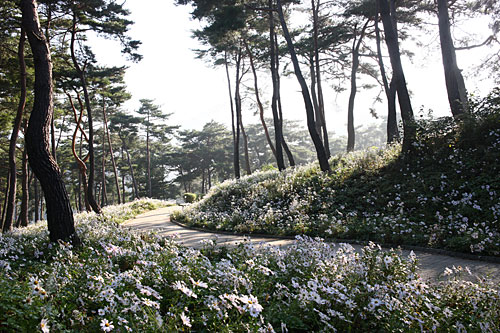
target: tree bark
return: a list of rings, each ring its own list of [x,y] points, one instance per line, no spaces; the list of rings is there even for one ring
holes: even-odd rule
[[[320,136],[315,127],[315,123],[314,110],[306,82],[302,74],[292,41],[285,21],[281,3],[281,0],[277,0],[277,8],[285,39],[286,39],[288,48],[292,61],[294,67],[294,71],[301,88],[305,106],[307,118],[307,126],[316,150],[318,160],[322,171],[330,171],[328,160],[326,156],[325,149]]]
[[[29,160],[32,170],[40,181],[46,199],[47,211],[47,220],[50,240],[54,242],[60,239],[72,241],[75,246],[81,243],[75,231],[73,215],[68,195],[64,186],[60,170],[50,153],[49,137],[50,133],[50,125],[53,114],[52,62],[49,48],[46,40],[40,28],[35,0],[21,0],[20,4],[22,13],[22,23],[27,35],[34,59],[35,72],[34,103],[25,137]]]
[[[413,112],[402,65],[401,60],[398,40],[397,39],[397,33],[393,24],[393,18],[391,18],[389,6],[387,0],[377,0],[384,28],[386,41],[393,70],[393,77],[398,96],[398,99],[402,116],[404,133],[403,140],[403,152],[410,152],[416,135],[416,131]]]
[[[17,181],[16,158],[16,145],[19,132],[21,127],[22,119],[26,102],[26,67],[24,55],[24,51],[26,35],[25,28],[22,27],[18,47],[18,59],[20,83],[20,97],[17,111],[10,140],[9,151],[9,163],[8,196],[4,210],[5,212],[5,218],[3,222],[2,231],[5,232],[11,230],[14,212],[14,208],[16,201],[16,185]]]
[[[113,169],[116,187],[118,200],[118,204],[121,204],[121,196],[119,182],[118,173],[113,151],[112,143],[107,122],[107,117],[105,109],[103,104],[103,116],[104,128],[106,133],[108,145]]]
[[[73,14],[73,22],[71,34],[71,41],[70,46],[71,56],[73,64],[81,82],[84,95],[85,104],[87,112],[89,131],[88,135],[89,155],[89,172],[86,197],[94,212],[101,214],[101,208],[97,202],[94,195],[95,164],[93,121],[92,112],[84,69],[81,68],[76,58],[75,51],[76,27],[76,16]]]
[[[463,77],[457,64],[455,48],[453,44],[453,40],[451,35],[447,0],[437,0],[438,7],[439,29],[443,64],[445,75],[445,79],[450,107],[453,115],[455,118],[467,111],[467,93]]]
[[[275,134],[275,142],[276,154],[277,166],[280,171],[285,169],[284,158],[283,160],[282,137],[282,131],[281,120],[279,116],[277,102],[278,104],[278,97],[279,91],[277,74],[275,42],[275,38],[274,15],[273,11],[269,11],[270,51],[270,61],[272,82],[273,90],[271,104]],[[273,0],[268,0],[269,8],[273,7]]]

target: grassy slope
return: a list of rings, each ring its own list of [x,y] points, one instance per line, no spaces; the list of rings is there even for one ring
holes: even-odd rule
[[[417,245],[500,256],[500,235],[499,230],[500,200],[500,112],[494,110],[467,120],[457,127],[451,119],[419,123],[419,136],[412,158],[400,156],[399,146],[381,150],[377,149],[334,157],[330,160],[333,172],[329,175],[322,174],[315,164],[279,173],[275,171],[257,173],[237,181],[225,182],[213,190],[200,202],[176,217],[179,221],[216,230],[231,230],[248,233],[265,233],[283,235],[303,234],[325,237],[366,240],[396,244]]]

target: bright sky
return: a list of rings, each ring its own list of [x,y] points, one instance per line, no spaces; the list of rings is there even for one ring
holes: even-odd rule
[[[131,18],[135,23],[130,32],[130,37],[143,41],[139,52],[145,57],[137,64],[127,63],[129,67],[125,80],[133,99],[126,103],[124,108],[130,110],[139,109],[139,99],[147,98],[155,100],[166,112],[173,113],[170,122],[185,128],[194,128],[199,129],[210,119],[230,125],[230,111],[225,72],[223,68],[214,69],[208,63],[196,58],[193,50],[201,47],[196,40],[191,38],[191,31],[199,27],[199,23],[190,19],[190,7],[173,5],[173,0],[128,0],[125,5],[131,12]],[[405,58],[404,65],[409,88],[413,94],[412,103],[416,115],[422,105],[425,110],[434,109],[434,115],[450,115],[439,48],[431,52],[417,52],[413,64]],[[329,132],[341,135],[346,135],[346,126],[348,93],[336,94],[330,89],[325,92],[326,115]],[[302,120],[305,127],[305,112],[303,102],[295,76],[282,81],[282,95],[285,118]],[[119,47],[112,42],[92,39],[94,50],[100,63],[111,65],[121,65],[126,63],[119,51]],[[375,120],[368,114],[377,89],[370,92],[359,91],[356,99],[355,114],[355,126]],[[459,66],[463,68],[477,62],[484,50],[473,52],[458,53]],[[466,84],[469,92],[477,92],[477,85],[482,86],[483,95],[491,86],[491,82],[480,82],[467,80]],[[243,120],[248,123],[258,122],[258,118],[253,115],[255,110],[243,109]],[[438,38],[437,26],[434,34],[428,34],[423,38],[426,43]],[[259,79],[261,88],[269,88],[270,84],[264,75]],[[377,105],[378,114],[385,114],[385,103]],[[271,118],[271,111],[266,109],[266,116]]]

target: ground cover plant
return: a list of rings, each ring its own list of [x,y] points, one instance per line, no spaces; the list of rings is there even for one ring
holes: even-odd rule
[[[473,113],[459,122],[451,118],[418,121],[418,137],[411,154],[402,156],[398,145],[387,148],[373,148],[366,151],[338,155],[330,159],[332,174],[321,173],[316,163],[280,173],[275,171],[260,172],[237,180],[227,181],[215,188],[199,202],[176,214],[176,219],[189,225],[217,230],[284,235],[302,234],[343,239],[369,240],[389,244],[415,245],[496,256],[500,255],[500,126],[499,89],[486,99],[472,104]]]
[[[373,243],[357,253],[347,244],[338,248],[319,239],[299,237],[295,244],[285,249],[271,247],[259,249],[247,241],[233,249],[219,248],[210,240],[201,251],[179,246],[172,239],[163,239],[152,233],[136,234],[116,224],[133,205],[137,211],[152,201],[139,201],[129,205],[104,208],[104,215],[82,214],[77,216],[77,229],[82,239],[82,246],[77,249],[66,243],[49,243],[45,223],[41,223],[0,236],[0,327],[2,331],[59,332],[100,331],[172,332],[177,331],[250,332],[325,331],[455,331],[459,330],[491,332],[500,330],[500,295],[498,287],[481,280],[477,283],[465,282],[458,278],[462,268],[447,271],[449,278],[433,285],[417,277],[415,256],[403,257],[394,250],[385,252]]]

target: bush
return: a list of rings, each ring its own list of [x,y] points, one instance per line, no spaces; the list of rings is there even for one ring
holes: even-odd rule
[[[192,203],[196,201],[197,197],[198,196],[194,193],[192,193],[186,192],[188,193],[184,193],[183,197],[185,202],[188,203]]]

